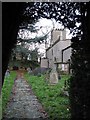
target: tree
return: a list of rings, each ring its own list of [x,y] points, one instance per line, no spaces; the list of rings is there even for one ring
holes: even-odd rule
[[[90,35],[89,36],[90,27],[90,23],[89,25],[90,18],[89,14],[90,8],[90,3],[82,3],[81,5],[80,3],[81,15],[81,29],[82,33],[81,36],[77,36],[73,38],[72,39],[72,49],[73,47],[72,55],[71,60],[72,58],[72,69],[73,71],[71,79],[70,88],[70,94],[71,108],[72,118],[74,118],[89,119],[90,117],[90,101],[89,103],[90,99],[90,88],[89,90],[90,82],[90,56],[89,58],[90,54],[89,52],[90,50],[90,39],[89,41]]]
[[[72,56],[72,76],[70,82],[70,98],[71,108],[72,118],[75,119],[79,118],[86,119],[90,118],[90,112],[89,114],[90,108],[90,102],[89,104],[90,99],[89,95],[90,91],[89,87],[90,85],[89,78],[90,80],[90,53],[89,55],[90,47],[90,43],[89,39],[90,37],[89,35],[90,27],[89,23],[90,19],[89,15],[90,7],[90,3],[40,3],[35,3],[36,8],[38,9],[37,11],[38,15],[42,17],[51,18],[55,18],[56,20],[61,22],[65,27],[69,28],[74,37],[72,39],[72,49],[73,47]],[[78,23],[80,24],[78,27],[76,23]],[[40,4],[41,4],[40,10],[39,8]],[[35,6],[33,9],[35,10]]]
[[[27,7],[27,3],[21,2],[3,2],[2,5],[2,42],[3,40],[2,45],[2,55],[3,53],[2,60],[2,85],[3,85],[5,73],[8,65],[9,59],[11,52],[12,49],[15,45],[17,41],[16,42],[17,38],[17,34],[19,30],[19,26],[23,23],[24,20],[25,22],[25,24],[28,20],[30,24],[30,20],[34,22],[34,20],[32,18],[30,19],[24,16],[23,17],[23,13],[26,7]],[[33,4],[35,3],[31,2],[30,6],[33,7]]]
[[[47,3],[43,2],[41,3],[37,2],[35,3],[30,3],[24,4],[26,8],[23,15],[23,21],[26,22],[30,23],[42,17],[50,19],[51,18],[55,18],[56,20],[61,22],[65,27],[69,28],[74,37],[72,40],[72,49],[73,47],[72,56],[72,76],[70,82],[70,98],[71,108],[72,118],[74,119],[79,118],[86,119],[90,118],[90,102],[89,104],[90,98],[90,88],[89,90],[90,84],[90,56],[89,52],[90,50],[90,39],[89,41],[90,36],[89,31],[90,31],[90,27],[89,23],[90,19],[89,13],[90,9],[90,3],[72,3],[74,2],[68,3],[70,2],[58,3],[49,2]],[[6,26],[4,26],[5,32],[2,33],[6,34],[6,35],[4,39],[5,40],[9,39],[11,41],[13,37],[13,39],[14,43],[12,41],[11,44],[13,45],[15,43],[16,36],[17,32],[17,26],[18,28],[19,24],[17,24],[15,20],[19,18],[21,21],[20,12],[20,8],[21,10],[20,4],[18,8],[17,6],[19,12],[15,11],[16,5],[11,5],[15,7],[11,10],[12,7],[10,6],[9,7],[3,6],[3,10],[4,8],[6,10],[4,14],[6,15],[4,21],[5,21],[4,23]],[[3,77],[4,75],[7,64],[8,61],[6,61],[4,60],[5,65],[3,64],[4,66]],[[7,57],[4,57],[5,60],[9,56],[10,52],[9,52]],[[79,27],[78,25],[77,27],[76,23],[80,23]],[[11,20],[10,22],[8,18],[9,18],[10,16]],[[5,50],[3,51],[7,51],[5,45]],[[10,45],[10,51],[12,47]],[[12,15],[12,10],[13,10],[13,14]],[[9,15],[9,17],[8,17],[7,15]],[[7,23],[6,20],[6,18],[7,19]],[[8,27],[9,28],[9,32],[8,29]],[[11,18],[16,18],[14,19]],[[7,10],[7,14],[6,12]],[[11,34],[12,32],[12,36]]]
[[[25,46],[25,43],[22,43],[21,41],[21,45],[16,45],[16,47],[12,50],[12,54],[11,54],[13,58],[16,58],[16,60],[18,55],[19,55],[21,60],[23,60],[21,61],[27,60],[28,56],[30,53],[29,48],[28,50]]]
[[[32,61],[38,61],[38,55],[39,57],[38,53],[38,49],[36,47],[34,50],[30,51],[30,56]]]
[[[22,21],[22,15],[24,7],[25,4],[23,3],[11,3],[13,2],[9,3],[6,2],[2,3],[2,25],[3,23],[2,28],[2,42],[3,40],[2,45],[2,56],[3,54],[2,59],[2,86],[4,81],[4,76],[8,65],[9,59],[10,53],[11,55],[11,50],[14,46],[16,44],[16,40],[19,27],[19,26]]]
[[[30,26],[29,24],[26,26],[20,26],[19,32],[18,33],[18,37],[17,38],[18,42],[25,42],[29,43],[34,42],[34,43],[39,42],[40,43],[47,39],[48,35],[51,31],[46,30],[48,31],[45,33],[43,33],[43,31],[41,36],[37,36],[38,32],[42,27],[40,28],[36,28],[35,25],[31,24]],[[30,33],[36,33],[36,36],[34,38],[30,38],[30,36],[28,39],[28,37]],[[35,24],[35,23],[34,22],[34,24]]]
[[[26,46],[25,42],[20,42],[22,43],[18,45],[18,43],[15,48],[12,49],[11,59],[15,60],[18,59],[18,55],[20,60],[25,62],[26,60],[27,62],[28,58],[31,60],[39,61],[38,60],[38,48],[36,48],[33,50],[29,50],[29,46],[28,48],[27,45]]]

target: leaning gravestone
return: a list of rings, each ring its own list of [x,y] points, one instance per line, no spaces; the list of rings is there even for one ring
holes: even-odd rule
[[[54,65],[52,70],[50,74],[50,84],[57,84],[58,82],[58,74],[56,70],[56,66]]]

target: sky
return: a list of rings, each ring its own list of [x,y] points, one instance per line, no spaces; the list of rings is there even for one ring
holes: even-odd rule
[[[57,29],[55,28],[59,29],[63,29],[64,27],[53,19],[49,19],[43,18],[42,19],[38,19],[40,20],[35,24],[35,26],[38,30],[37,33],[31,33],[31,32],[26,30],[25,32],[24,30],[24,35],[22,32],[22,36],[23,40],[25,37],[26,39],[35,38],[37,35],[37,37],[42,36],[43,36],[47,33],[52,33],[51,32],[51,31],[53,28]],[[43,58],[44,56],[45,58],[45,43],[39,44],[38,42],[37,44],[33,44],[29,46],[31,47],[28,49],[33,50],[35,47],[35,45],[38,49],[39,47],[38,51],[40,54],[44,54]],[[71,39],[72,35],[69,35],[70,32],[67,28],[66,31],[66,39]],[[50,40],[51,36],[50,38],[50,34],[49,35],[48,40]]]
[[[52,27],[59,29],[63,29],[64,27],[62,25],[55,21],[55,19],[51,19],[41,18],[43,19],[39,19],[39,20],[35,25],[35,26],[38,30],[37,33],[32,33],[29,31],[25,30],[24,33],[23,35],[22,33],[22,37],[23,39],[26,38],[26,39],[35,38],[37,35],[37,37],[42,36],[49,32],[54,28]],[[69,35],[69,31],[70,32],[67,28],[66,31],[67,31],[66,35],[66,39],[70,39],[71,37],[71,35]],[[20,34],[20,36],[21,36],[21,35]]]
[[[59,29],[63,29],[64,27],[53,19],[49,19],[43,18],[39,20],[40,21],[36,23],[36,26],[40,28],[42,25],[42,29],[40,30],[38,35],[41,35],[43,30],[44,34],[45,33],[47,28],[49,32],[52,28],[53,30],[53,27]],[[71,37],[72,36],[68,34],[71,32],[67,29],[66,28],[67,33],[66,34],[66,39],[70,39]]]
[[[39,36],[45,34],[48,30],[48,32],[52,30],[53,28],[54,27],[58,29],[59,27],[59,29],[63,29],[63,25],[62,27],[61,24],[60,24],[53,19],[52,20],[50,19],[43,18],[39,20],[40,21],[36,23],[37,28],[40,28],[42,25],[42,27],[38,32],[37,36]],[[41,53],[45,53],[45,48],[45,44],[44,43],[40,45],[39,43],[39,52]],[[66,39],[71,39],[71,36],[73,35],[69,35],[70,32],[67,28],[66,30]],[[45,54],[44,55],[43,57],[45,57]],[[50,40],[50,37],[49,38]],[[38,46],[38,45],[37,44],[37,46]]]

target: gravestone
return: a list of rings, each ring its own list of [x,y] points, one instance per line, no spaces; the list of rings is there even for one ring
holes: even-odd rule
[[[43,75],[47,73],[46,72],[50,69],[43,67],[37,67],[39,68],[35,68],[32,72],[34,75],[41,76],[43,73]]]
[[[5,74],[5,78],[6,77],[10,76],[10,72],[9,69],[7,69]]]
[[[28,67],[27,70],[27,71],[29,75],[32,71],[30,67]]]
[[[58,82],[58,74],[56,70],[56,65],[54,63],[53,68],[50,74],[50,84],[57,84]]]

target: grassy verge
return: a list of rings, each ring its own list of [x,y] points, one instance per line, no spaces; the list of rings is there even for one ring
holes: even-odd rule
[[[2,96],[0,96],[0,120],[1,120],[2,116]]]
[[[42,104],[44,108],[48,114],[49,115],[49,119],[52,120],[56,119],[65,118],[69,119],[70,118],[69,103],[69,98],[67,96],[63,95],[62,94],[62,89],[64,86],[64,81],[70,77],[67,75],[62,76],[62,78],[63,79],[59,80],[59,83],[53,86],[51,85],[49,85],[45,82],[44,77],[44,76],[39,77],[35,76],[31,76],[27,74],[25,74],[25,78],[32,87],[33,90],[36,95]]]
[[[4,84],[2,90],[2,114],[3,114],[6,107],[8,101],[10,97],[13,85],[14,85],[14,81],[16,76],[16,72],[15,71],[11,71],[10,76],[6,77],[4,80]]]

